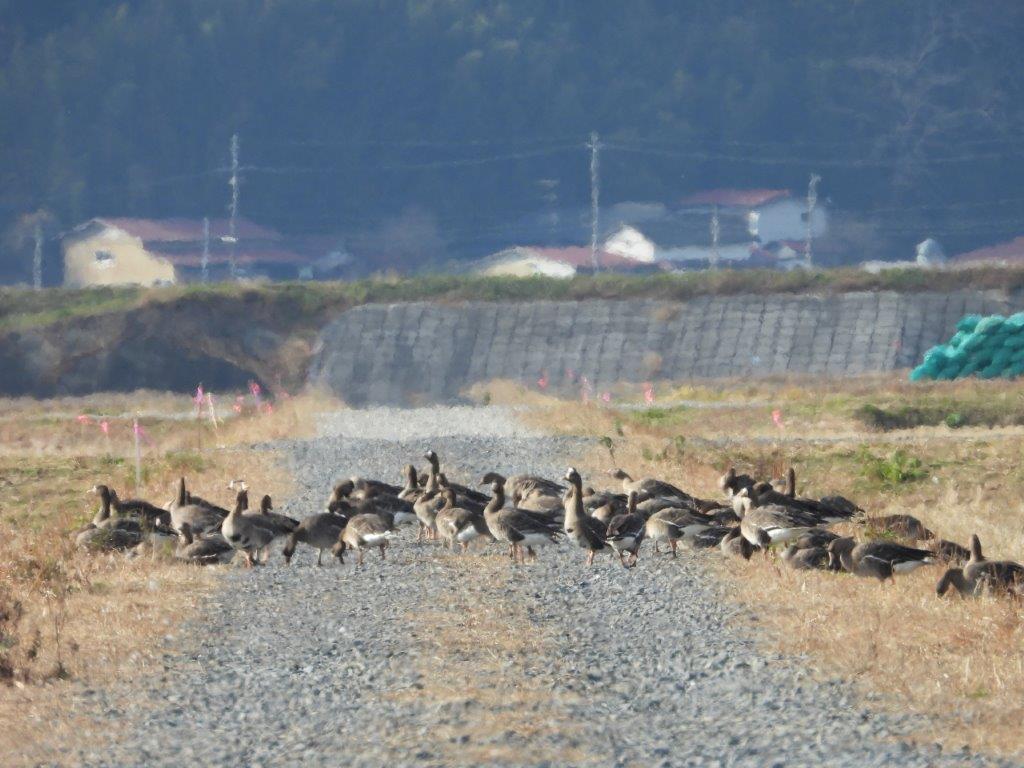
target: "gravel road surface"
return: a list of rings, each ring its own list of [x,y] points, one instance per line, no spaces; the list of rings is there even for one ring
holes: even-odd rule
[[[909,745],[900,738],[918,725],[912,717],[871,714],[844,683],[816,681],[799,663],[760,652],[708,575],[705,559],[718,553],[684,553],[676,560],[644,553],[638,568],[627,572],[606,555],[588,569],[582,552],[565,545],[544,550],[535,564],[513,566],[498,546],[456,556],[432,544],[416,545],[414,530],[404,529],[383,562],[372,552],[360,570],[349,564],[316,568],[314,551],[302,548],[289,568],[276,552],[267,568],[229,572],[218,592],[174,642],[184,652],[167,654],[165,675],[78,697],[76,709],[109,719],[109,746],[71,754],[67,762],[92,766],[433,766],[468,765],[731,766],[956,766],[989,764],[977,756]],[[398,481],[400,467],[434,447],[451,479],[469,483],[489,470],[560,475],[584,442],[535,434],[519,425],[514,414],[500,408],[435,408],[401,411],[384,408],[324,415],[321,438],[283,445],[293,463],[298,492],[281,508],[296,517],[319,511],[333,480],[356,473]]]

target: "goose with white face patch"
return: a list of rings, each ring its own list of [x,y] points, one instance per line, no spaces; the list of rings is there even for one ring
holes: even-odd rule
[[[636,511],[637,501],[637,492],[630,492],[627,502],[627,510],[625,514],[617,515],[610,521],[605,535],[605,539],[610,547],[618,554],[621,564],[625,567],[635,567],[638,559],[638,552],[645,536],[645,519]]]
[[[503,483],[496,481],[491,483],[492,496],[483,510],[484,520],[491,535],[495,540],[508,544],[510,556],[514,561],[525,562],[524,549],[532,553],[534,547],[550,544],[557,542],[558,530],[557,524],[538,515],[514,508],[504,509],[505,499]]]
[[[587,513],[582,502],[582,480],[578,471],[571,466],[564,477],[571,484],[564,501],[565,516],[563,524],[566,535],[580,547],[587,551],[587,565],[592,565],[596,552],[603,550],[607,545],[605,523]]]
[[[301,521],[297,527],[289,535],[282,552],[286,565],[289,565],[299,542],[318,549],[317,566],[322,566],[322,558],[324,551],[330,551],[337,542],[349,519],[346,515],[330,512],[326,512],[309,516]]]
[[[438,535],[448,548],[454,550],[458,545],[464,553],[471,542],[482,536],[492,538],[485,522],[482,510],[474,510],[456,506],[456,499],[454,491],[446,488],[442,493],[444,505],[435,517],[435,525]]]

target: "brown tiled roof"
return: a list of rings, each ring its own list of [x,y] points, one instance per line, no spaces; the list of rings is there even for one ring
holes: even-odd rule
[[[147,242],[201,242],[203,235],[203,220],[179,218],[153,219],[110,217],[97,217],[91,221],[98,224],[120,229]],[[236,235],[239,240],[281,241],[282,237],[278,232],[256,224],[246,219],[237,219],[236,224]],[[229,219],[210,219],[210,240],[217,240],[229,234]]]
[[[1009,241],[952,256],[950,261],[959,262],[983,262],[1006,263],[1017,263],[1024,262],[1024,235]]]

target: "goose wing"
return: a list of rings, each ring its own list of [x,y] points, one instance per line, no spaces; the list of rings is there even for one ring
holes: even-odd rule
[[[614,540],[635,539],[643,535],[645,528],[645,521],[641,515],[637,514],[627,514],[625,515],[616,515],[609,523],[606,533],[606,539],[610,541]]]
[[[853,555],[855,559],[874,558],[885,561],[891,564],[898,563],[916,561],[926,562],[934,558],[934,553],[930,551],[911,547],[887,541],[872,541],[857,546],[854,550]]]

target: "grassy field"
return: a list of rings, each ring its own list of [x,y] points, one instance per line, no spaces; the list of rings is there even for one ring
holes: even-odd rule
[[[43,327],[77,318],[124,312],[152,304],[180,303],[257,306],[263,311],[280,311],[290,325],[320,322],[326,314],[361,304],[418,301],[508,301],[648,298],[671,300],[683,300],[705,295],[833,293],[884,290],[908,292],[977,289],[1015,290],[1024,287],[1024,270],[980,268],[967,270],[937,271],[895,269],[873,274],[857,270],[798,270],[787,272],[772,270],[728,270],[637,276],[613,275],[580,276],[570,280],[539,277],[524,278],[430,275],[405,278],[382,277],[348,282],[328,282],[188,285],[146,289],[132,287],[73,290],[55,288],[37,292],[22,288],[0,288],[0,333]]]
[[[606,469],[624,466],[635,476],[660,476],[706,498],[718,498],[717,478],[730,465],[762,477],[778,477],[790,466],[796,467],[800,495],[844,494],[875,515],[909,512],[940,536],[965,544],[972,533],[978,533],[990,558],[1024,560],[1024,527],[1022,520],[1024,428],[1015,425],[1024,403],[1024,388],[1014,383],[976,381],[920,385],[890,378],[872,378],[839,383],[796,380],[718,382],[709,386],[657,387],[659,406],[638,407],[639,389],[619,391],[611,404],[567,403],[509,383],[493,383],[474,392],[477,398],[532,405],[528,419],[550,430],[601,437],[600,445],[586,459],[587,483],[612,488]],[[912,709],[930,715],[920,739],[1024,757],[1024,608],[1005,599],[938,599],[934,593],[939,567],[923,568],[888,585],[843,574],[795,572],[775,560],[727,561],[714,551],[702,554],[729,598],[749,606],[752,619],[782,652],[806,656],[819,671],[856,681],[894,710]],[[864,419],[865,408],[935,410],[934,425],[905,428]],[[836,530],[865,536],[860,526],[836,526]]]
[[[232,500],[227,481],[244,477],[258,494],[268,493],[279,499],[289,493],[289,479],[272,452],[249,450],[251,443],[311,432],[313,415],[322,402],[311,395],[278,404],[273,414],[257,413],[251,406],[214,428],[210,421],[192,419],[189,397],[142,393],[44,401],[3,400],[0,422],[0,632],[0,677],[6,685],[0,701],[0,764],[35,764],[53,757],[46,750],[82,732],[64,700],[65,680],[92,686],[160,671],[160,645],[153,640],[176,633],[214,583],[216,568],[204,569],[175,564],[168,553],[128,560],[122,556],[78,552],[68,534],[92,519],[99,500],[88,491],[97,483],[109,484],[123,497],[142,497],[161,505],[172,497],[176,480],[184,474],[195,492],[229,506]],[[139,412],[144,433],[141,484],[136,484],[132,419]],[[102,420],[108,423],[108,437],[98,427]]]

